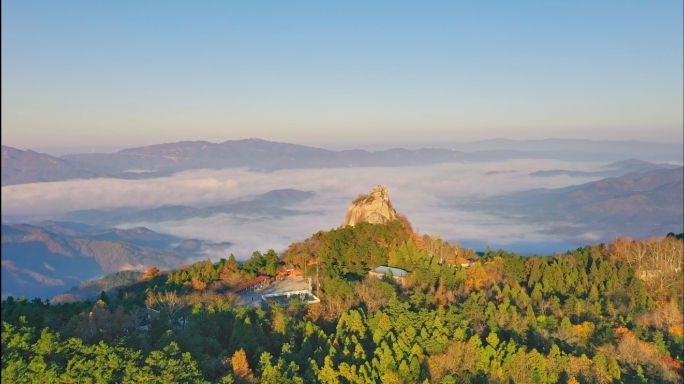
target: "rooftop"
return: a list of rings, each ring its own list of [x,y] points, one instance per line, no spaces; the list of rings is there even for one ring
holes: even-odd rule
[[[237,286],[231,289],[230,292],[235,293],[237,293],[254,285],[268,281],[270,281],[270,277],[266,276],[259,276],[254,279],[244,283],[240,284]]]
[[[374,272],[379,273],[384,275],[385,274],[389,271],[391,271],[393,276],[398,277],[403,277],[408,276],[408,272],[402,269],[393,267],[385,266],[379,266],[374,269],[370,272]]]

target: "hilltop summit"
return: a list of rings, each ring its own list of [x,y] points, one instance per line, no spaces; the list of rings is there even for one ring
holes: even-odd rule
[[[352,202],[347,212],[343,226],[350,225],[352,226],[360,222],[367,222],[373,224],[379,224],[398,219],[398,216],[390,201],[387,188],[383,186],[377,186],[369,194],[360,196]]]

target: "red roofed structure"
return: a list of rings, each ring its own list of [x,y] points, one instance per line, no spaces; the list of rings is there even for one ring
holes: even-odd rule
[[[230,290],[231,294],[232,293],[238,294],[247,291],[252,291],[259,288],[269,285],[271,282],[271,278],[267,276],[259,276],[254,279],[244,283],[238,285]]]

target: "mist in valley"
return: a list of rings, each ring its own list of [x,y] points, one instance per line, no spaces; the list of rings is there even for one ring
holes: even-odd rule
[[[69,211],[93,209],[116,210],[153,208],[165,205],[183,205],[201,207],[222,204],[279,189],[292,189],[315,192],[314,197],[288,207],[299,214],[282,216],[220,214],[177,221],[117,223],[118,228],[146,227],[154,231],[189,238],[233,243],[228,249],[210,252],[202,256],[217,259],[233,253],[239,259],[247,259],[254,250],[284,250],[291,242],[300,241],[320,230],[329,230],[340,226],[350,202],[361,193],[366,193],[379,184],[387,186],[394,208],[409,219],[415,230],[422,234],[437,233],[445,239],[481,251],[487,246],[528,254],[562,252],[577,246],[595,243],[601,239],[601,234],[579,228],[570,236],[548,234],[549,226],[526,221],[525,217],[484,213],[477,209],[456,209],[449,202],[464,201],[476,208],[480,199],[539,188],[558,188],[594,181],[599,177],[571,177],[564,175],[549,177],[534,177],[529,174],[540,170],[563,169],[577,171],[593,171],[606,163],[568,162],[552,160],[510,160],[504,162],[482,163],[452,163],[427,166],[280,170],[273,172],[256,172],[245,169],[197,170],[178,173],[170,177],[147,180],[96,179],[15,185],[2,187],[3,216],[30,222],[51,219],[58,220]],[[549,218],[555,225],[566,225],[561,218]]]

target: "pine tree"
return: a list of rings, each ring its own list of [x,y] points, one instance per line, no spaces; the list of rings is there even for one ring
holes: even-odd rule
[[[215,271],[214,266],[210,259],[207,259],[204,265],[204,269],[202,279],[202,281],[206,283],[215,280]]]
[[[100,300],[104,302],[104,303],[108,305],[110,301],[105,291],[101,291],[101,293],[99,299]]]
[[[278,384],[281,374],[277,368],[273,366],[272,361],[271,362],[272,357],[270,353],[266,352],[261,354],[259,365],[259,370],[261,373],[261,383],[268,384]]]
[[[245,314],[235,319],[230,340],[230,345],[233,350],[237,350],[241,349],[251,356],[253,356],[257,349],[258,343],[254,327],[248,314]]]

